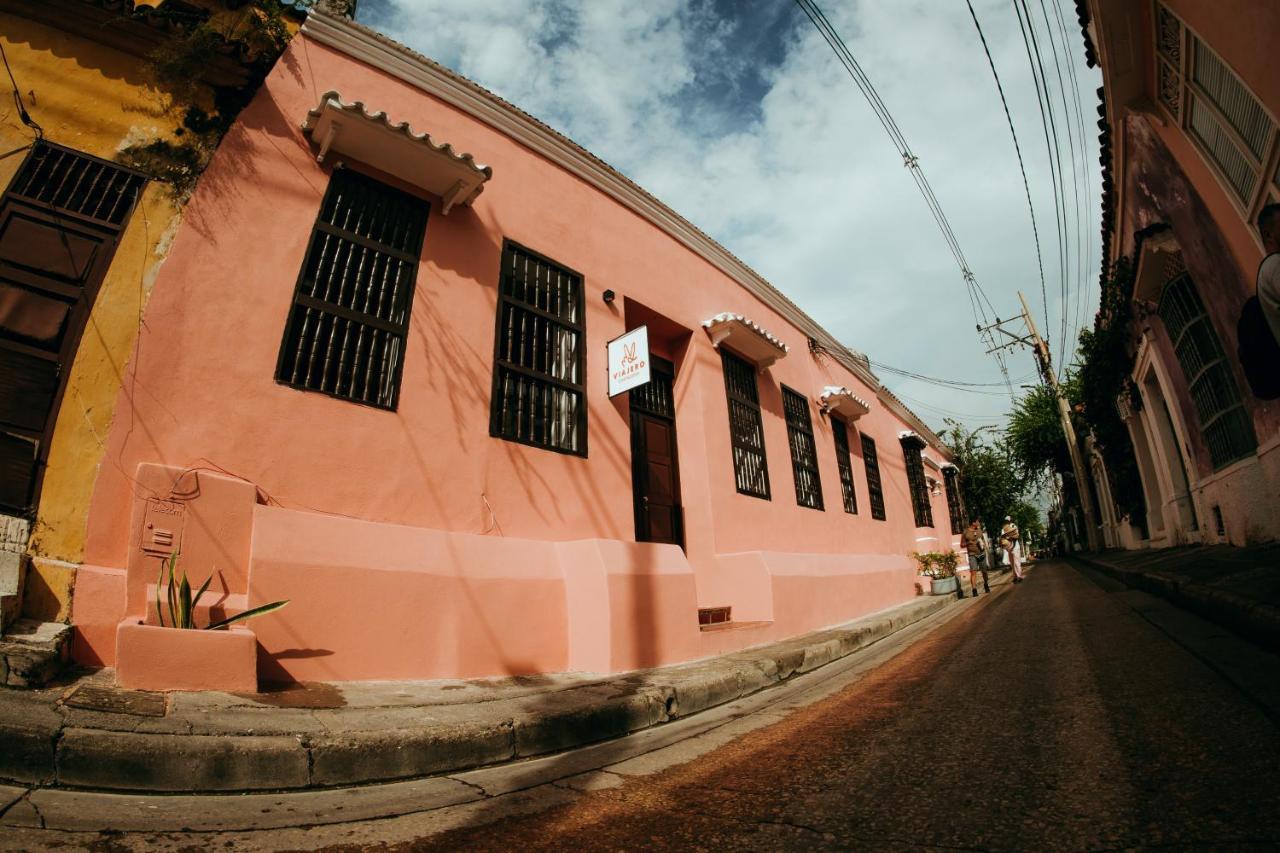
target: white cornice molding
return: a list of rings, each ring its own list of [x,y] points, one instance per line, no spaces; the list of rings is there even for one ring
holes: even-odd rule
[[[302,35],[391,75],[435,97],[494,128],[591,185],[667,233],[752,293],[806,336],[815,339],[835,360],[875,391],[888,408],[929,437],[935,446],[946,451],[940,440],[896,397],[885,398],[883,386],[858,355],[841,343],[755,271],[675,211],[574,142],[488,90],[399,43],[353,21],[312,10],[302,28]]]

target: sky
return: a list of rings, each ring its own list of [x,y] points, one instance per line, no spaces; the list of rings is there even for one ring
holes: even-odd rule
[[[975,330],[975,315],[961,272],[896,148],[828,44],[793,0],[359,0],[357,19],[472,79],[557,129],[644,187],[754,268],[841,341],[883,365],[943,379],[986,384],[966,390],[934,385],[876,368],[881,380],[936,430],[950,417],[971,427],[1002,423],[1012,403],[999,366]],[[1019,314],[1017,291],[1024,292],[1043,332],[1047,330],[1055,360],[1061,360],[1064,313],[1070,338],[1096,311],[1099,261],[1098,72],[1085,66],[1083,42],[1071,0],[1028,0],[1051,90],[1062,154],[1067,247],[1060,249],[1054,178],[1027,51],[1013,1],[972,0],[1002,82],[1025,162],[1039,234],[1047,300],[1043,298],[1032,222],[1014,146],[990,68],[964,0],[817,0],[819,5],[874,85],[927,175],[989,306],[988,319]],[[1037,380],[1030,350],[1007,351],[1008,376],[1015,391]],[[1051,46],[1057,48],[1067,100],[1064,106]],[[1068,133],[1065,114],[1075,123],[1077,102],[1085,128]],[[1081,98],[1076,100],[1067,63],[1074,66]]]

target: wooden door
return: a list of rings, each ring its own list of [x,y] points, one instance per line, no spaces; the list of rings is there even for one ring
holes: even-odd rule
[[[683,546],[683,520],[680,496],[677,446],[674,415],[673,382],[673,365],[664,359],[652,357],[651,382],[629,391],[632,444],[633,487],[637,541],[670,543]]]
[[[112,259],[121,232],[145,181],[141,176],[110,163],[41,141],[34,145],[0,202],[0,510],[27,515],[35,506],[57,409],[65,388],[66,375],[77,348],[99,286]]]

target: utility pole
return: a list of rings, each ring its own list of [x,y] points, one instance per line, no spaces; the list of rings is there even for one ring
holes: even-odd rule
[[[1087,479],[1087,470],[1080,452],[1075,432],[1070,417],[1069,406],[1052,368],[1050,352],[1047,344],[1039,334],[1023,294],[1019,290],[1018,294],[1022,310],[1022,316],[1029,334],[1025,336],[1016,335],[1002,328],[1003,321],[998,321],[986,329],[995,329],[1013,340],[993,348],[989,353],[1007,347],[1025,344],[1031,346],[1035,355],[1043,378],[1053,390],[1077,486],[1077,490],[1083,514],[1087,543],[1091,551],[1099,551],[1099,540],[1095,511]]]

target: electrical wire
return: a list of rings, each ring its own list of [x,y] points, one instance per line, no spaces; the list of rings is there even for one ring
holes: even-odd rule
[[[1069,333],[1062,337],[1061,361],[1069,359],[1071,351],[1071,342],[1075,339],[1080,317],[1080,299],[1089,280],[1084,272],[1084,224],[1080,214],[1080,176],[1083,172],[1084,149],[1080,150],[1080,160],[1076,159],[1076,130],[1068,100],[1060,55],[1057,49],[1060,39],[1056,37],[1045,0],[1039,0],[1047,41],[1053,56],[1053,67],[1057,75],[1057,89],[1062,105],[1062,120],[1066,125],[1066,139],[1071,158],[1071,202],[1075,216],[1075,276],[1074,280],[1075,302],[1068,325]],[[1068,54],[1065,40],[1062,46],[1062,55]]]
[[[965,391],[972,390],[976,393],[992,393],[994,392],[973,390],[1005,386],[1006,382],[973,382],[958,380],[944,379],[889,365],[880,362],[869,360],[870,365],[877,370],[896,375],[900,377],[912,379],[943,387]],[[1034,377],[1034,373],[1014,381],[1021,382]],[[1002,396],[1002,391],[996,394]]]
[[[970,0],[966,0],[969,12],[976,28],[985,54],[996,85],[1013,141],[1022,179],[1032,226],[1039,271],[1043,315],[1046,329],[1049,327],[1047,290],[1041,246],[1036,217],[1023,156],[1004,90],[982,29]]]
[[[44,139],[44,131],[40,124],[31,117],[21,96],[20,88],[17,83],[2,44],[0,44],[0,57],[3,61],[4,66],[12,85],[12,95],[21,122],[35,132],[37,141]]]
[[[1095,232],[1092,184],[1088,170],[1089,152],[1082,94],[1075,61],[1067,61],[1072,90],[1082,157],[1082,179],[1085,201],[1084,220],[1086,266],[1083,272],[1081,292],[1083,293],[1082,310],[1077,317],[1076,333],[1072,342],[1071,356],[1076,352],[1079,331],[1087,320],[1092,299],[1093,290],[1088,283],[1093,280],[1092,269],[1093,245],[1092,237]],[[1052,0],[1066,56],[1071,55],[1068,31],[1060,0]],[[1068,353],[1064,351],[1062,359],[1068,358]]]
[[[900,156],[922,196],[962,274],[979,336],[994,349],[995,341],[989,330],[983,328],[989,314],[996,315],[994,307],[972,271],[951,225],[919,162],[918,156],[913,152],[899,126],[868,76],[834,27],[813,0],[796,0],[797,4],[831,48],[866,100]],[[1015,396],[1002,355],[997,350],[996,357],[1011,399]]]
[[[1048,90],[1048,83],[1029,11],[1025,7],[1025,0],[1011,0],[1018,19],[1028,61],[1036,90],[1053,191],[1059,262],[1060,335],[1062,340],[1066,338],[1065,314],[1068,297],[1067,282],[1067,247],[1065,200],[1059,190],[1062,180],[1060,149],[1050,96]],[[1047,328],[1044,333],[1047,341],[1052,332]]]
[[[1074,214],[1076,275],[1073,280],[1068,269],[1068,281],[1074,281],[1075,301],[1067,327],[1071,331],[1063,336],[1061,361],[1069,357],[1070,342],[1075,337],[1075,326],[1078,320],[1081,296],[1087,281],[1084,271],[1083,256],[1083,227],[1079,189],[1081,170],[1076,151],[1076,134],[1071,112],[1067,102],[1067,87],[1064,81],[1058,47],[1058,40],[1055,36],[1045,0],[1038,0],[1046,29],[1046,35],[1052,56],[1063,113],[1063,120],[1067,127],[1068,149],[1071,167],[1072,205]],[[1062,49],[1065,55],[1066,49],[1065,42]],[[1066,202],[1064,189],[1064,208]]]

